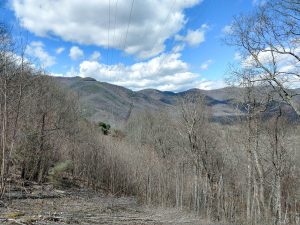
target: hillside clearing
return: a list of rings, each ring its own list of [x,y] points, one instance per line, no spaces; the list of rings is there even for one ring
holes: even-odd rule
[[[100,192],[97,193],[89,189],[75,188],[77,189],[60,190],[52,189],[51,185],[41,186],[36,185],[22,194],[20,190],[11,192],[10,196],[12,199],[5,203],[5,207],[0,207],[0,224],[34,224],[38,225],[51,224],[120,224],[158,225],[174,224],[208,224],[195,216],[175,209],[165,209],[140,206],[133,197],[117,197]]]

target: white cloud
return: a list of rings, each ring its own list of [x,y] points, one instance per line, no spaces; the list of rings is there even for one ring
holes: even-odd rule
[[[66,41],[82,44],[87,44],[124,50],[128,54],[132,54],[140,58],[147,58],[155,56],[164,51],[165,47],[164,41],[172,37],[182,29],[187,21],[184,10],[194,6],[203,0],[187,0],[183,1],[165,0],[154,0],[134,1],[133,8],[129,25],[129,18],[131,5],[131,1],[125,0],[119,0],[117,6],[113,0],[109,6],[109,1],[97,0],[83,2],[79,0],[70,1],[66,0],[55,1],[51,0],[44,0],[41,5],[41,0],[12,0],[12,7],[15,12],[16,17],[20,20],[22,26],[39,36],[55,35]],[[191,32],[188,39],[193,39],[197,43],[201,38],[201,31]]]
[[[65,75],[61,73],[55,73],[51,72],[50,75],[51,76],[58,77],[62,77]]]
[[[273,66],[273,56],[277,66],[277,70],[281,70],[285,68],[289,68],[289,70],[297,70],[299,73],[299,61],[295,59],[292,55],[288,54],[282,54],[274,52],[271,51],[270,48],[267,48],[257,54],[257,56],[258,60],[263,64],[267,66],[269,66],[267,65]],[[245,67],[254,67],[254,68],[258,67],[256,60],[251,56],[245,56],[242,62],[242,66]],[[289,48],[282,49],[280,45],[276,47],[279,51],[283,52],[285,51],[289,52],[290,51],[296,55],[299,55],[300,51],[300,46],[296,48],[292,49],[287,49]]]
[[[36,65],[32,64],[32,60],[31,60],[26,57],[31,57],[28,55],[26,55],[26,51],[24,56],[19,55],[14,52],[10,51],[5,51],[4,56],[5,54],[5,57],[13,59],[13,60],[19,67],[22,63],[23,65],[23,66],[34,69],[36,69]]]
[[[223,88],[227,86],[226,82],[223,80],[203,80],[198,84],[197,88],[205,90],[211,90],[216,89]]]
[[[90,57],[90,60],[93,61],[99,61],[101,57],[101,53],[97,51],[94,51]]]
[[[177,53],[182,51],[185,47],[185,45],[183,44],[179,44],[181,45],[176,45],[172,48],[172,52]]]
[[[276,74],[276,79],[281,82],[284,86],[288,88],[292,88],[299,87],[300,82],[300,78],[293,74],[300,74],[300,62],[291,55],[289,54],[282,54],[274,52],[271,52],[270,48],[263,49],[265,50],[257,54],[257,56],[259,63],[255,60],[252,56],[246,55],[242,57],[241,64],[243,68],[257,68],[258,78],[265,78],[270,76],[261,68],[260,62],[261,63],[272,72],[274,69],[273,58],[276,64],[275,69]],[[296,46],[292,49],[286,48],[284,49],[280,46],[276,46],[277,49],[282,52],[287,51],[287,52],[291,51],[293,54],[298,55],[300,54],[300,47]]]
[[[222,30],[223,34],[227,35],[228,34],[232,34],[232,25],[228,25],[224,26]]]
[[[192,46],[196,46],[205,41],[205,36],[206,32],[208,29],[209,28],[207,24],[203,24],[200,28],[195,30],[191,30],[189,29],[186,35],[187,36],[176,35],[174,40],[183,41],[189,44],[188,45]]]
[[[64,47],[60,47],[56,49],[56,54],[60,54],[66,49]]]
[[[242,57],[240,53],[239,52],[235,52],[234,55],[234,60],[239,61],[243,60],[242,59]]]
[[[201,64],[200,68],[203,70],[207,70],[210,64],[211,64],[214,62],[210,59]]]
[[[44,44],[42,42],[32,41],[26,48],[26,52],[25,50],[26,55],[34,61],[37,60],[40,65],[41,66],[45,68],[49,67],[55,64],[55,58],[47,53],[44,48]]]
[[[79,70],[76,74],[72,70],[72,76],[92,77],[100,81],[103,81],[122,86],[135,90],[139,90],[147,88],[153,88],[165,91],[181,91],[196,87],[204,89],[212,89],[215,87],[219,87],[216,82],[209,81],[204,79],[198,74],[189,71],[189,65],[180,59],[181,53],[173,53],[167,54],[162,54],[147,61],[136,63],[130,66],[127,66],[123,64],[108,65],[100,63],[96,61],[86,60],[80,63]]]
[[[74,46],[70,48],[70,50],[69,55],[72,60],[76,60],[83,57],[84,55],[83,51],[77,46]]]

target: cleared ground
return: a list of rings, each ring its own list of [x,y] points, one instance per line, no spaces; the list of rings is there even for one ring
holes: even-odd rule
[[[0,214],[0,224],[54,224],[101,224],[148,225],[187,224],[209,224],[193,215],[174,209],[166,209],[140,206],[133,197],[117,197],[101,193],[96,193],[91,190],[79,188],[75,189],[61,190],[53,189],[50,185],[46,186],[40,186],[36,185],[30,188],[16,189],[11,191],[6,197],[11,199],[1,203]]]

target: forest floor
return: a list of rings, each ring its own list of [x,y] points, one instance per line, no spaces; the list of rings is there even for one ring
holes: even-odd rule
[[[51,185],[45,185],[41,186],[36,184],[28,187],[17,188],[17,187],[10,188],[10,190],[6,196],[6,200],[0,203],[0,224],[35,224],[40,225],[49,224],[53,225],[62,224],[104,224],[108,225],[112,224],[137,225],[167,225],[176,224],[180,225],[187,224],[197,224],[208,225],[208,223],[191,214],[179,210],[173,209],[158,208],[143,206],[139,205],[133,197],[118,197],[107,194],[103,192],[95,192],[89,189],[81,188],[56,189]]]

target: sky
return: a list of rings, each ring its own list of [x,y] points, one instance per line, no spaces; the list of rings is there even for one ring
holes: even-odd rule
[[[225,45],[222,40],[230,30],[230,25],[234,16],[252,11],[259,4],[259,0],[89,0],[85,1],[79,0],[1,0],[0,19],[13,28],[14,37],[21,37],[26,43],[25,51],[26,57],[32,61],[36,67],[44,69],[49,75],[69,77],[73,76],[92,77],[99,81],[120,85],[135,90],[151,88],[158,89],[162,91],[183,91],[191,88],[210,89],[216,89],[226,86],[225,79],[229,64],[238,59],[237,50]]]

